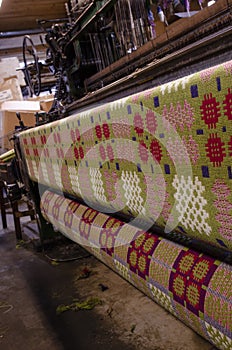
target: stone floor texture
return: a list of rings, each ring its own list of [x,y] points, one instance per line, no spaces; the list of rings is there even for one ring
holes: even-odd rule
[[[213,346],[179,321],[108,268],[94,257],[87,254],[72,254],[70,261],[61,262],[60,260],[70,260],[61,258],[61,250],[43,252],[38,252],[33,248],[30,239],[18,244],[15,237],[13,223],[8,215],[8,228],[4,230],[0,227],[0,349],[7,350],[143,350],[214,350]],[[92,310],[80,310],[76,303],[82,303],[93,299],[97,304]],[[61,305],[65,305],[72,309],[61,313],[57,313]],[[69,244],[67,248],[65,246],[61,249],[70,249]]]

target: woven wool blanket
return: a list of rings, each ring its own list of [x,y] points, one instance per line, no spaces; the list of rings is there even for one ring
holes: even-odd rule
[[[122,99],[96,107],[60,120],[25,131],[20,137],[25,156],[29,174],[32,180],[59,190],[84,201],[87,206],[108,213],[127,216],[137,226],[147,230],[155,224],[167,233],[174,230],[184,235],[204,241],[223,249],[232,250],[232,82],[232,60],[228,62]]]
[[[158,236],[147,232],[73,201],[51,191],[45,191],[41,200],[41,209],[45,218],[68,237],[86,248],[91,253],[147,295],[221,350],[232,350],[232,266],[221,262],[211,257],[180,245]]]

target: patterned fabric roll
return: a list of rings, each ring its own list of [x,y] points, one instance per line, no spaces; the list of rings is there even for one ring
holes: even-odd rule
[[[183,235],[206,242],[226,250],[232,250],[232,88],[231,80],[232,74],[232,60],[228,62],[122,99],[114,102],[105,104],[71,116],[58,121],[25,131],[20,137],[25,156],[29,174],[33,180],[64,192],[84,201],[86,205],[100,211],[113,213],[118,212],[130,218],[134,218],[134,223],[146,230],[155,224],[167,233],[174,231]]]
[[[94,255],[119,274],[198,333],[221,350],[232,350],[232,267],[211,257],[177,244],[158,236],[139,229],[114,218],[66,198],[62,195],[56,194],[50,191],[45,191],[41,200],[41,209],[44,216],[50,222],[67,237],[83,246]]]

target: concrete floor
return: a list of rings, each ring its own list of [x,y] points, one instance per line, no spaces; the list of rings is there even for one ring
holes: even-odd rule
[[[215,348],[136,289],[92,256],[55,265],[42,254],[34,251],[30,244],[25,247],[17,247],[12,220],[6,229],[0,231],[0,349],[7,350],[100,350],[145,350],[211,350]],[[82,301],[89,297],[98,297],[102,303],[90,311],[67,311],[57,316],[56,309],[59,304],[69,304],[77,299]],[[91,272],[89,277],[85,279],[78,278],[85,267]],[[109,288],[102,292],[102,285]]]

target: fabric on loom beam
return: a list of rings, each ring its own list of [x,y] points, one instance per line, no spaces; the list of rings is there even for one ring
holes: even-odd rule
[[[50,191],[45,191],[41,200],[41,209],[44,217],[69,238],[85,247],[91,253],[151,298],[221,350],[232,350],[232,266],[221,262],[211,257],[175,243],[151,233],[144,231],[64,197]]]
[[[232,60],[222,64],[122,99],[93,108],[58,121],[25,131],[20,136],[22,147],[24,151],[29,174],[33,180],[64,192],[84,201],[86,205],[102,212],[121,213],[135,220],[134,224],[147,231],[154,223],[166,232],[176,231],[183,235],[201,240],[218,247],[232,251],[232,95]]]

